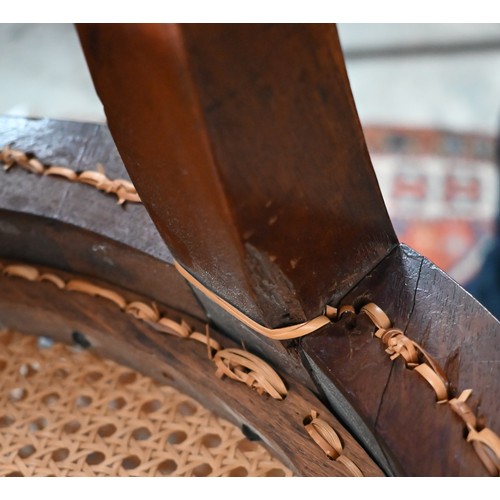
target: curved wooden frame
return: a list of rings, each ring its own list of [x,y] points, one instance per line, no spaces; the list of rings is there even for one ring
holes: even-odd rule
[[[473,388],[470,404],[481,425],[499,430],[498,338],[499,324],[486,310],[430,262],[396,241],[371,167],[350,92],[338,40],[331,26],[286,26],[117,25],[80,27],[80,34],[96,86],[104,102],[111,129],[141,198],[174,255],[201,283],[254,320],[271,328],[312,319],[327,305],[350,305],[357,312],[370,301],[379,304],[406,336],[426,349],[442,368],[450,381],[449,398]],[[12,233],[4,257],[23,257],[71,271],[96,274],[122,287],[137,279],[137,290],[155,299],[166,295],[165,283],[180,294],[171,298],[186,312],[208,317],[219,330],[269,361],[287,376],[322,395],[388,475],[484,475],[487,471],[464,436],[464,421],[434,403],[434,393],[424,381],[388,358],[382,345],[373,339],[373,326],[361,315],[346,315],[306,338],[281,343],[262,338],[200,293],[191,296],[188,287],[164,262],[171,261],[142,207],[128,208],[125,224],[105,204],[76,184],[58,194],[46,178],[37,180],[49,188],[39,200],[43,209],[29,203],[34,192],[0,186],[7,222],[0,220],[0,231]],[[41,219],[40,229],[33,229],[27,212],[111,234],[116,241],[80,246],[96,237],[75,228],[73,242],[58,234],[60,223]],[[102,132],[70,153],[78,162],[111,152],[94,139]],[[91,218],[83,217],[81,206],[84,196],[92,199]],[[35,241],[51,245],[51,250],[29,247]],[[136,241],[139,233],[154,245]]]

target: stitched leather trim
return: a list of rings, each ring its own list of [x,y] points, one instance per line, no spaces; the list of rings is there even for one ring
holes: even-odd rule
[[[366,314],[377,329],[373,335],[381,340],[386,348],[392,362],[400,356],[404,359],[406,367],[422,376],[435,392],[438,405],[447,403],[454,413],[458,415],[464,422],[468,430],[467,441],[471,443],[479,458],[488,471],[490,475],[496,476],[500,475],[500,439],[495,432],[486,427],[480,430],[477,429],[477,419],[471,409],[466,402],[472,391],[471,389],[464,390],[459,396],[449,399],[449,383],[445,373],[435,360],[418,344],[406,336],[404,332],[396,328],[392,328],[392,323],[383,310],[373,302],[361,307],[360,313]]]
[[[66,281],[57,275],[50,273],[41,273],[36,267],[22,264],[9,264],[4,267],[0,262],[0,274],[33,282],[48,282],[62,290],[75,293],[82,293],[110,301],[120,308],[124,313],[144,322],[157,331],[202,343],[207,346],[207,355],[214,363],[216,367],[216,375],[220,378],[226,376],[236,381],[244,383],[260,394],[269,394],[273,399],[282,400],[287,396],[287,389],[279,375],[266,363],[256,356],[243,350],[231,348],[225,349],[216,341],[210,338],[208,324],[205,333],[194,331],[183,319],[176,321],[161,315],[156,305],[137,301],[127,302],[123,296],[116,292],[88,281],[74,279]]]
[[[269,338],[276,340],[284,340],[298,338],[310,334],[331,323],[330,319],[327,315],[322,315],[306,322],[286,327],[272,329],[263,326],[253,320],[223,299],[207,288],[194,277],[183,267],[177,262],[173,262],[178,271],[187,281],[211,300],[217,304],[234,317],[253,330]]]

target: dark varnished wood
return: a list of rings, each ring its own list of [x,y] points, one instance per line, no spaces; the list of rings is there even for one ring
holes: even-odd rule
[[[18,169],[7,172],[0,171],[0,245],[1,255],[103,279],[201,318],[205,316],[188,288],[168,263],[140,249],[144,242],[135,236],[148,227],[155,231],[143,208],[138,205],[117,206],[113,197],[58,178],[41,178]],[[456,417],[433,404],[433,392],[418,376],[390,363],[380,344],[367,333],[370,324],[360,319],[355,328],[345,321],[302,341],[302,346],[319,384],[338,412],[352,427],[352,431],[367,438],[355,417],[359,415],[376,443],[368,442],[367,448],[377,456],[377,442],[389,459],[376,457],[389,473],[408,474],[485,474],[484,470],[471,448],[462,438],[462,425]],[[473,401],[481,401],[480,413],[485,424],[498,431],[498,410],[494,408],[498,397],[498,324],[458,286],[414,252],[405,249],[391,254],[344,299],[344,303],[354,303],[357,307],[372,300],[384,307],[396,325],[415,335],[446,369],[455,389],[474,388]],[[48,156],[38,155],[45,162],[58,162],[76,169],[80,164],[72,159],[71,152],[96,134],[96,126],[63,122],[43,122],[8,118],[0,121],[0,135],[19,148],[45,152]],[[257,335],[254,344],[222,311],[214,312],[217,306],[206,304],[224,331],[233,335],[237,344],[243,344],[275,364],[283,373],[304,375],[298,348],[267,342]],[[116,157],[105,163],[111,176],[123,177],[123,166]],[[352,406],[343,413],[334,397],[339,389]],[[127,363],[127,356],[134,359],[135,343],[127,350],[119,341],[121,361]],[[109,152],[103,151],[91,161],[82,161],[85,168],[94,168],[94,161],[108,158]],[[67,338],[73,329],[60,320],[58,328]],[[143,371],[148,369],[149,363],[143,358],[133,366]],[[57,211],[50,200],[59,197],[62,189],[65,193]],[[68,214],[67,199],[79,209]],[[68,131],[79,129],[80,144]],[[98,127],[103,138],[109,137],[104,127]],[[48,335],[52,326],[36,331]],[[113,232],[116,225],[122,226],[120,236]],[[44,325],[39,311],[35,323]],[[98,216],[103,212],[108,213],[104,223]],[[112,356],[114,341],[105,352]],[[56,146],[60,156],[49,156]],[[23,313],[18,316],[30,317],[26,309],[21,306]],[[107,225],[111,215],[115,223],[111,228]],[[106,148],[115,149],[110,141],[106,141]],[[437,452],[436,448],[448,450],[447,454]],[[95,248],[106,249],[105,253],[95,252]],[[335,390],[327,385],[333,380]],[[448,456],[454,457],[448,465]]]
[[[56,177],[41,177],[13,167],[8,173],[0,168],[0,256],[40,265],[49,265],[64,277],[67,270],[99,283],[104,279],[120,287],[120,294],[145,300],[165,303],[184,314],[190,313],[192,324],[199,325],[194,318],[205,319],[205,315],[189,288],[171,265],[169,255],[142,205],[117,206],[114,198],[90,187],[71,183]],[[0,325],[72,342],[74,331],[83,334],[97,352],[148,374],[163,383],[173,384],[240,426],[244,425],[261,436],[267,446],[299,475],[341,475],[346,473],[344,468],[327,460],[296,421],[278,441],[273,434],[291,424],[291,414],[257,396],[247,388],[236,385],[234,394],[230,398],[232,382],[206,378],[214,373],[213,364],[204,357],[206,350],[191,342],[182,342],[153,332],[141,323],[121,313],[111,304],[78,294],[61,293],[51,286],[0,277]],[[35,153],[44,163],[55,163],[78,170],[94,169],[97,162],[104,163],[109,177],[127,177],[105,126],[56,121],[3,118],[0,122],[0,143]],[[314,407],[329,421],[329,412],[305,387],[289,381],[291,395],[289,408],[297,408],[294,418]],[[380,471],[341,427],[342,439],[355,443],[352,458],[362,461],[365,474],[379,475]],[[294,432],[299,432],[299,441],[289,439]],[[295,446],[304,451],[296,457]],[[223,339],[226,346],[235,345],[227,339]],[[267,426],[271,418],[275,432]]]
[[[131,289],[203,320],[208,316],[219,321],[217,309],[208,303],[202,307],[188,286],[172,265],[172,257],[143,206],[129,203],[122,207],[118,206],[114,196],[105,194],[85,185],[75,184],[56,177],[40,177],[15,167],[8,172],[0,168],[0,257],[19,259],[106,280],[124,288]],[[128,178],[106,126],[100,125],[52,120],[30,120],[18,118],[2,117],[0,121],[0,145],[9,144],[14,148],[35,153],[40,160],[46,164],[57,163],[75,170],[95,170],[97,162],[103,164],[109,177]],[[226,334],[231,335],[238,343],[242,337],[246,346],[272,360],[280,370],[293,376],[313,391],[315,386],[295,351],[248,331],[240,331],[240,326],[229,321],[217,322]]]
[[[483,422],[498,432],[498,324],[460,288],[421,257],[403,247],[388,254],[396,243],[371,169],[350,94],[338,44],[329,27],[116,27],[84,27],[84,44],[119,147],[139,191],[175,256],[208,286],[258,320],[271,326],[315,316],[329,298],[358,306],[372,300],[384,308],[395,323],[426,348],[446,370],[455,391],[473,387],[473,403]],[[372,338],[367,320],[359,317],[355,323],[346,319],[303,340],[300,346],[272,346],[236,327],[233,336],[243,343],[259,346],[278,365],[292,371],[302,353],[325,396],[365,442],[388,472],[411,475],[482,475],[487,473],[463,437],[463,426],[447,407],[435,405],[433,392],[419,376],[390,361],[379,343]],[[233,331],[229,318],[205,301],[205,308],[223,330]],[[132,341],[127,356],[135,357],[136,345]],[[303,252],[293,266],[296,248]]]
[[[161,233],[174,254],[200,281],[256,320],[273,327],[317,316],[326,302],[353,301],[359,306],[371,300],[380,304],[399,327],[428,350],[444,366],[457,391],[471,386],[491,420],[497,415],[498,322],[428,261],[398,245],[380,196],[354,108],[337,39],[331,26],[81,26],[80,34],[96,87],[103,101],[114,137],[135,183]],[[433,393],[419,376],[390,361],[379,343],[372,338],[369,323],[360,318],[356,325],[346,320],[304,339],[299,347],[292,343],[273,350],[280,365],[302,352],[320,388],[388,472],[411,475],[481,475],[487,472],[463,437],[462,423],[444,406],[435,406]],[[243,329],[209,301],[200,297],[206,310],[220,327],[265,353],[272,345]],[[474,338],[475,349],[465,349]],[[495,421],[487,423],[498,432]]]
[[[348,471],[343,464],[330,460],[311,439],[303,427],[303,420],[313,408],[336,429],[344,445],[345,455],[355,462],[366,476],[381,476],[381,471],[343,427],[312,393],[292,379],[284,378],[289,392],[284,401],[277,401],[266,396],[260,396],[245,385],[226,379],[217,379],[213,362],[208,359],[206,347],[196,342],[158,333],[144,323],[120,311],[116,305],[105,300],[73,292],[62,291],[48,283],[30,282],[17,278],[10,278],[0,275],[0,325],[30,333],[47,336],[68,343],[73,342],[75,331],[89,343],[93,351],[131,367],[164,384],[172,385],[201,402],[204,406],[217,412],[256,438],[297,475],[308,476],[348,476]],[[175,320],[183,318],[200,331],[204,331],[204,324],[195,319],[171,310],[162,304],[158,304],[160,311]],[[124,296],[129,302],[134,300],[147,301],[144,297],[100,281],[99,284]],[[227,347],[238,346],[212,329],[211,336]],[[78,276],[58,271],[58,275],[68,280]],[[55,272],[49,268],[40,268],[47,272]]]
[[[380,341],[372,336],[373,325],[365,316],[347,318],[315,335],[302,339],[301,346],[315,377],[335,409],[354,424],[352,431],[369,441],[371,437],[381,446],[379,461],[395,473],[406,475],[487,475],[486,470],[469,444],[464,440],[464,423],[445,405],[436,405],[434,392],[419,375],[406,369],[401,359],[391,362]],[[444,273],[423,257],[405,246],[400,246],[370,273],[342,300],[342,304],[353,304],[358,308],[369,302],[376,302],[398,327],[430,353],[444,370],[450,382],[452,394],[459,395],[463,389],[473,388],[473,394],[469,400],[482,425],[500,433],[500,367],[499,322]],[[366,429],[352,414],[359,415]]]
[[[81,25],[79,33],[96,88],[104,104],[110,128],[130,174],[152,218],[175,257],[204,284],[257,321],[271,327],[303,321],[318,315],[329,300],[340,298],[396,245],[396,238],[386,212],[370,162],[352,98],[335,29],[333,25]]]
[[[102,278],[125,288],[130,288],[163,303],[168,296],[171,306],[203,319],[205,314],[183,280],[171,265],[172,258],[142,204],[129,204],[122,207],[117,205],[114,196],[105,194],[85,185],[72,183],[57,177],[41,177],[14,167],[8,173],[0,168],[0,256],[48,265],[59,269]],[[129,178],[106,126],[94,124],[51,120],[29,120],[22,118],[0,117],[0,148],[9,143],[13,148],[34,153],[44,163],[66,166],[76,171],[95,170],[98,162],[105,167],[107,175],[113,178]]]

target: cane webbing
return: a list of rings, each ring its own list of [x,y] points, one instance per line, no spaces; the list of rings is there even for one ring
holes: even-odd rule
[[[3,330],[0,334],[0,475],[5,476],[208,476],[290,476],[291,472],[257,443],[247,440],[238,428],[213,414],[185,395],[170,387],[158,385],[151,379],[109,360],[103,359],[88,351],[56,343],[47,348],[36,337]]]

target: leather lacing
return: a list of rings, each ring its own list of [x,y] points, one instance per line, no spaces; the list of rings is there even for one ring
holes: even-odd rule
[[[316,410],[311,410],[310,414],[304,419],[304,426],[309,435],[330,459],[342,463],[354,477],[363,477],[361,470],[347,457],[343,453],[343,445],[336,431],[324,420],[320,418]]]
[[[111,179],[106,176],[102,165],[98,163],[96,171],[90,170],[86,170],[79,173],[69,168],[56,165],[45,165],[35,157],[33,157],[22,151],[11,149],[9,145],[5,145],[0,151],[0,162],[4,164],[4,170],[8,171],[12,167],[17,166],[29,172],[42,176],[54,176],[61,177],[69,181],[89,185],[101,191],[114,194],[117,198],[117,203],[121,205],[126,202],[141,203],[140,199],[135,188],[131,182],[125,179]]]
[[[81,280],[71,280],[66,282],[54,274],[40,274],[35,267],[23,265],[9,265],[2,270],[5,275],[16,276],[32,281],[47,281],[62,289],[79,292],[101,297],[113,302],[125,312],[144,321],[157,331],[206,343],[209,358],[216,364],[218,377],[227,376],[232,379],[245,383],[261,394],[266,393],[278,400],[286,396],[286,389],[280,377],[261,359],[245,351],[237,349],[224,349],[214,340],[209,337],[208,326],[205,334],[193,331],[184,320],[178,322],[160,315],[155,305],[138,302],[127,303],[123,297],[115,292]],[[447,404],[464,422],[468,431],[467,441],[471,443],[478,456],[491,475],[500,475],[500,439],[495,432],[488,428],[477,429],[477,419],[466,402],[471,393],[471,389],[464,390],[458,397],[449,398],[449,383],[444,372],[426,351],[404,334],[400,329],[392,328],[392,323],[382,309],[373,302],[361,308],[360,312],[368,316],[377,329],[374,334],[385,346],[391,360],[402,357],[407,368],[419,374],[434,390],[438,404]],[[21,151],[12,149],[7,145],[0,150],[0,159],[6,171],[15,165],[38,175],[62,177],[70,181],[90,185],[103,192],[116,194],[119,205],[127,202],[142,203],[132,182],[122,179],[108,179],[101,164],[98,171],[85,171],[78,173],[66,167],[54,165],[47,165]],[[355,313],[353,306],[342,306],[339,310],[327,305],[323,314],[309,321],[287,327],[271,329],[257,323],[207,288],[177,262],[175,267],[186,280],[229,313],[254,331],[274,340],[286,340],[304,336],[316,331],[347,313]],[[309,434],[330,458],[336,455],[339,461],[346,461],[339,453],[339,441],[334,430],[326,431],[328,425],[313,412],[305,420],[311,419],[305,427]]]
[[[144,322],[157,331],[206,344],[208,356],[214,363],[216,367],[216,375],[220,378],[226,376],[231,379],[245,384],[254,389],[260,394],[267,394],[274,399],[281,400],[287,396],[287,390],[284,383],[278,374],[266,363],[256,356],[244,350],[231,348],[225,349],[214,339],[210,338],[208,324],[204,333],[193,330],[185,320],[176,321],[160,314],[156,305],[138,301],[127,302],[123,296],[116,292],[85,280],[73,279],[66,281],[56,274],[40,272],[37,268],[23,264],[11,264],[4,267],[0,264],[0,269],[3,275],[13,277],[21,278],[29,281],[48,282],[62,290],[81,293],[102,298],[112,302],[124,312]]]
[[[268,328],[256,322],[210,290],[201,283],[182,266],[177,262],[173,262],[178,271],[189,283],[230,314],[251,329],[265,336],[274,340],[286,340],[301,337],[313,333],[331,322],[327,311],[324,314],[306,322],[281,328]]]
[[[73,279],[67,281],[55,274],[40,272],[36,267],[23,264],[10,264],[3,266],[0,261],[0,273],[6,276],[19,278],[33,282],[49,282],[61,290],[86,294],[111,301],[122,311],[146,323],[157,331],[206,344],[208,356],[216,365],[216,376],[220,378],[226,376],[233,380],[246,384],[260,394],[267,394],[274,399],[281,400],[287,395],[287,389],[279,375],[263,360],[244,350],[232,348],[222,348],[221,344],[210,337],[207,324],[205,333],[193,331],[185,320],[177,321],[160,314],[156,305],[138,301],[129,302],[119,293],[85,280]],[[343,453],[343,446],[337,433],[325,420],[320,419],[316,411],[311,410],[311,414],[304,419],[304,426],[310,436],[323,450],[328,457],[343,464],[353,476],[363,476],[361,470],[347,457]],[[328,314],[336,314],[336,308],[328,307]]]
[[[427,352],[415,342],[406,336],[403,331],[392,327],[391,321],[382,309],[372,302],[361,308],[361,313],[366,315],[372,322],[376,328],[374,335],[381,340],[386,348],[386,352],[393,361],[399,357],[403,358],[407,368],[416,372],[431,386],[436,395],[436,403],[441,404],[447,404],[464,422],[468,431],[467,441],[471,443],[479,458],[490,474],[496,476],[500,475],[500,438],[490,429],[486,427],[479,430],[476,416],[466,402],[472,392],[471,388],[463,391],[458,397],[450,398],[449,382],[443,370]]]

